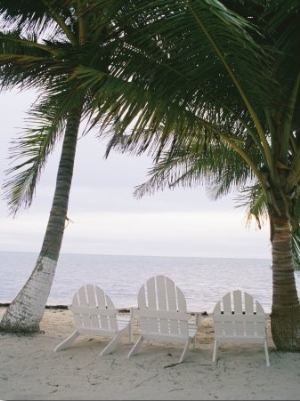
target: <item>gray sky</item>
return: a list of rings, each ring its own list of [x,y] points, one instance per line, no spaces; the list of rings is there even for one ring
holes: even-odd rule
[[[271,258],[271,250],[269,242],[269,229],[267,223],[260,231],[254,224],[249,228],[245,228],[245,214],[242,208],[236,209],[233,199],[235,195],[212,202],[206,195],[203,187],[196,187],[192,189],[180,188],[171,191],[167,190],[137,200],[133,196],[134,187],[146,181],[150,161],[146,156],[136,157],[114,153],[104,161],[105,144],[97,139],[91,133],[79,140],[68,215],[71,221],[66,229],[61,252],[70,253],[94,253],[98,254],[215,257],[252,258]],[[53,196],[60,149],[59,145],[57,151],[51,155],[38,185],[36,195],[29,210],[21,210],[14,219],[8,215],[8,208],[2,194],[0,202],[0,251],[22,251],[39,252],[42,244]],[[0,95],[1,130],[0,143],[0,179],[3,184],[4,171],[8,166],[8,149],[10,140],[16,136],[26,124],[24,120],[26,111],[35,98],[33,93],[25,93],[19,94],[7,92]]]

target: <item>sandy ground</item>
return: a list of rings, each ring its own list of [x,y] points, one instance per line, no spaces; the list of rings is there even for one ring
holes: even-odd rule
[[[108,340],[104,338],[79,337],[69,349],[54,353],[53,348],[73,331],[73,317],[70,311],[62,309],[46,309],[41,324],[41,333],[25,336],[0,333],[0,400],[7,400],[230,400],[300,400],[300,353],[282,353],[275,350],[271,337],[268,323],[268,342],[271,367],[266,366],[263,347],[259,345],[244,345],[238,346],[226,345],[219,347],[217,363],[212,363],[213,340],[213,327],[211,317],[202,317],[198,330],[196,347],[189,349],[185,362],[178,364],[182,347],[169,344],[143,344],[136,355],[129,359],[127,355],[132,346],[126,335],[112,354],[100,357],[99,354]],[[138,324],[134,328],[134,339],[138,334]],[[6,309],[0,307],[0,318]]]

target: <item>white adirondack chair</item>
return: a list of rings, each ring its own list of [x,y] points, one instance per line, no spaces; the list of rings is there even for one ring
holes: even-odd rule
[[[152,342],[159,342],[184,344],[184,348],[180,358],[179,364],[185,359],[186,354],[190,341],[194,340],[193,344],[195,347],[198,319],[197,315],[194,323],[189,322],[191,315],[187,311],[186,300],[182,292],[171,279],[162,275],[158,275],[151,278],[141,287],[138,293],[138,306],[134,311],[135,315],[138,316],[140,325],[140,336],[127,356],[130,357],[137,353],[138,349],[143,341]]]
[[[75,329],[73,333],[61,343],[55,347],[54,352],[56,352],[68,348],[75,340],[80,335],[95,336],[99,336],[112,338],[99,355],[101,356],[107,354],[113,351],[124,332],[128,330],[130,343],[131,341],[131,318],[128,316],[118,316],[117,311],[113,303],[108,295],[106,295],[102,289],[96,285],[90,284],[86,284],[79,289],[75,294],[73,298],[72,304],[69,308],[73,313]]]
[[[227,293],[216,305],[213,312],[214,334],[215,339],[214,342],[213,357],[212,359],[215,363],[217,355],[217,349],[220,343],[235,343],[239,344],[248,343],[255,343],[264,345],[266,364],[270,366],[269,356],[267,343],[266,324],[266,317],[262,305],[249,294],[236,289],[235,291]]]

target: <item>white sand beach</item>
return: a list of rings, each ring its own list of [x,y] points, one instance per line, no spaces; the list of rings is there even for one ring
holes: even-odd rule
[[[202,317],[199,327],[195,349],[190,348],[183,363],[177,364],[183,347],[171,345],[142,345],[138,353],[130,359],[126,357],[131,348],[126,335],[112,354],[100,357],[99,353],[107,342],[106,339],[79,337],[71,347],[59,352],[53,352],[54,347],[73,331],[73,317],[70,311],[63,309],[46,309],[41,324],[41,333],[25,336],[0,333],[0,400],[7,400],[300,400],[300,353],[289,353],[277,352],[272,341],[268,324],[268,342],[271,367],[266,366],[263,347],[258,345],[220,346],[216,364],[212,363],[213,339],[212,317]],[[1,318],[6,308],[0,308]],[[137,326],[134,332],[136,338]]]

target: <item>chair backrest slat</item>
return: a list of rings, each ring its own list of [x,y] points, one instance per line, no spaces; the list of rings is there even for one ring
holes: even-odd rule
[[[256,308],[254,308],[255,304],[257,304],[257,302],[254,302],[254,301],[253,297],[249,294],[248,293],[244,293],[245,308],[245,312],[248,314],[252,314],[254,313]]]
[[[146,284],[146,292],[147,290],[146,297],[146,301],[149,308],[151,308],[156,309],[157,307],[156,287],[156,284],[154,278],[151,278]]]

